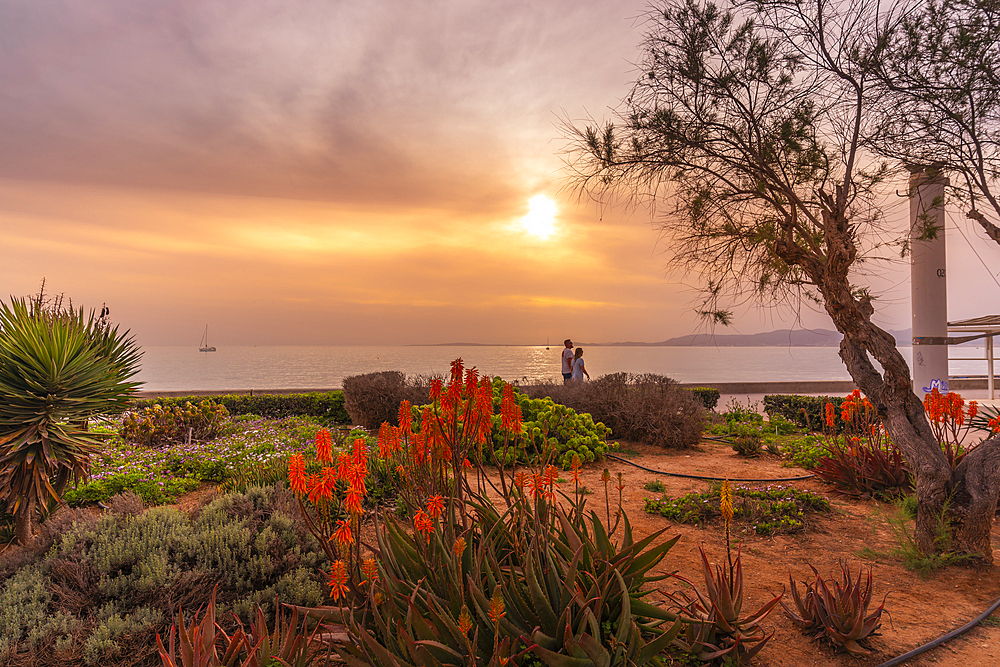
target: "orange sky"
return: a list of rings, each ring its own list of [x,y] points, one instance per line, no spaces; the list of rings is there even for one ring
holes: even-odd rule
[[[504,344],[555,342],[569,336],[581,341],[657,341],[695,331],[694,295],[668,266],[647,211],[600,210],[564,192],[559,118],[605,117],[629,89],[646,0],[623,2],[340,2],[328,0],[68,0],[62,3],[11,0],[0,5],[0,202],[0,292],[24,297],[41,282],[87,306],[110,305],[114,319],[134,331],[142,345],[195,343],[208,323],[214,344],[380,344],[467,341]],[[988,273],[958,238],[952,245],[963,255],[951,275],[952,317],[983,315],[990,306],[964,288],[970,281],[995,288]],[[909,326],[906,271],[885,272],[877,288],[886,294],[881,322],[892,329]],[[531,235],[520,222],[537,194],[556,201],[552,235]],[[736,330],[747,333],[789,326],[788,314],[741,309]],[[1000,249],[973,238],[972,245],[987,264],[1000,267]],[[803,325],[832,328],[825,316],[805,313]],[[970,238],[975,231],[955,216]],[[906,215],[897,200],[890,212]]]

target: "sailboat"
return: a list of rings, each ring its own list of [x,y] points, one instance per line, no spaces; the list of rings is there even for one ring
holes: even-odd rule
[[[208,325],[206,325],[205,331],[202,338],[200,346],[200,352],[215,352],[217,347],[208,345]]]

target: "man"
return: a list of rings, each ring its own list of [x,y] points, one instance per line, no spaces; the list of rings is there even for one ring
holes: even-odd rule
[[[568,384],[571,380],[573,367],[574,354],[572,341],[569,338],[564,341],[565,347],[561,354],[562,362],[562,373],[564,380],[564,384]]]

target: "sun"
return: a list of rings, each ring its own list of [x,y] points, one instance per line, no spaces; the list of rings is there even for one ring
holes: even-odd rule
[[[556,205],[552,200],[543,195],[538,195],[529,200],[529,213],[521,219],[520,223],[527,233],[541,239],[546,239],[555,232],[555,221]]]

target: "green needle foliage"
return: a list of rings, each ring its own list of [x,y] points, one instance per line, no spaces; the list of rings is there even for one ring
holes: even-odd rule
[[[111,326],[105,318],[56,303],[48,306],[40,296],[35,300],[12,299],[10,304],[0,304],[0,500],[15,517],[15,535],[21,544],[31,540],[34,519],[50,500],[58,501],[69,482],[87,475],[90,455],[98,449],[102,436],[88,430],[88,420],[96,415],[121,412],[138,383],[129,380],[137,373],[141,353],[130,335]]]

